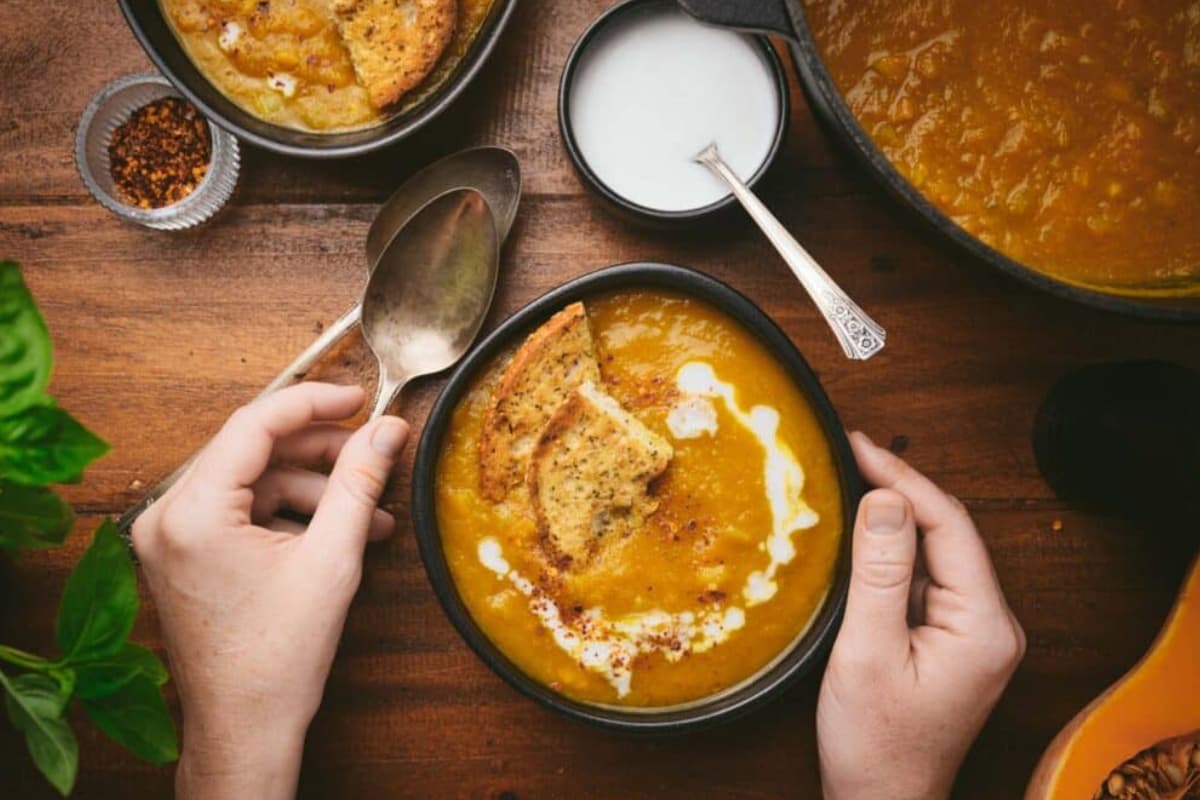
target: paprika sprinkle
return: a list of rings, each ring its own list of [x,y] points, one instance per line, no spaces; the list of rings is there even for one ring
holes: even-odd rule
[[[192,103],[181,98],[163,97],[140,107],[113,132],[108,149],[111,175],[118,194],[127,204],[146,209],[160,208],[179,202],[195,190],[206,174],[211,158],[212,148],[208,124]]]

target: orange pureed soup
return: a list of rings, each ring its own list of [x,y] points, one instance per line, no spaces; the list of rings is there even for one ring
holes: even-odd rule
[[[805,631],[828,595],[842,535],[842,495],[832,453],[812,408],[771,353],[737,322],[701,301],[655,290],[626,290],[585,301],[600,368],[602,389],[674,450],[668,468],[648,489],[658,508],[641,527],[604,544],[603,555],[578,566],[549,558],[524,485],[495,504],[480,491],[480,436],[489,399],[512,353],[504,353],[485,370],[454,411],[437,468],[436,508],[443,548],[458,591],[478,627],[528,676],[569,697],[590,703],[636,707],[668,706],[704,698],[740,684],[774,662]]]
[[[827,66],[852,112],[875,143],[909,182],[958,225],[1004,254],[1066,282],[1127,294],[1200,294],[1200,3],[1188,0],[1010,0],[1001,4],[966,0],[804,0],[806,16]]]

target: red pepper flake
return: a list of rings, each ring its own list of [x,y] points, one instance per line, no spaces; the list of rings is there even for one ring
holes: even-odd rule
[[[181,98],[164,97],[142,106],[114,131],[109,146],[110,172],[118,193],[127,204],[146,209],[159,208],[179,202],[195,190],[206,174],[211,158],[211,143],[208,125],[193,104]]]

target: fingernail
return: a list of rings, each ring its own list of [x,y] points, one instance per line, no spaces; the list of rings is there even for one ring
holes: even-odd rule
[[[394,458],[400,453],[407,439],[407,426],[403,421],[396,417],[383,416],[378,422],[370,440],[372,448],[378,453],[389,458]]]
[[[865,522],[868,532],[874,535],[891,535],[897,533],[902,528],[907,514],[904,502],[898,498],[884,493],[882,496],[876,495],[868,498],[865,513]]]

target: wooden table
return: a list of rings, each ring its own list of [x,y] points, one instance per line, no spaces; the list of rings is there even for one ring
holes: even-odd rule
[[[823,137],[796,89],[789,140],[762,193],[770,207],[890,333],[887,351],[865,365],[847,362],[785,267],[757,232],[738,217],[700,232],[659,233],[636,229],[608,215],[579,184],[558,142],[555,109],[559,72],[573,40],[607,3],[523,0],[487,70],[446,115],[417,136],[377,156],[313,164],[245,148],[241,185],[230,208],[211,225],[189,233],[156,233],[120,223],[86,195],[72,164],[74,126],[88,99],[108,80],[149,67],[114,2],[7,0],[0,31],[0,255],[19,259],[46,316],[58,349],[52,392],[114,447],[68,495],[82,514],[78,533],[62,549],[23,556],[4,594],[0,641],[49,653],[60,586],[101,516],[118,514],[197,446],[355,298],[363,282],[363,240],[378,203],[419,166],[463,146],[493,142],[514,148],[523,164],[527,194],[503,259],[501,284],[489,328],[532,298],[572,277],[606,264],[645,258],[691,265],[730,282],[770,312],[808,356],[848,426],[863,428],[965,500],[984,532],[1011,603],[1029,634],[1029,654],[961,773],[958,797],[1017,798],[1045,744],[1072,714],[1138,658],[1163,620],[1185,566],[1183,551],[1126,524],[1078,513],[1057,501],[1037,473],[1030,445],[1032,419],[1047,388],[1066,371],[1085,363],[1152,356],[1200,366],[1197,329],[1132,320],[1079,307],[1030,290],[932,238]],[[818,678],[812,675],[770,708],[718,730],[665,741],[629,740],[569,722],[519,696],[469,652],[442,614],[427,584],[407,522],[392,542],[372,549],[320,713],[310,732],[301,785],[303,797],[450,798],[817,797],[818,783],[813,716]],[[168,797],[173,771],[140,764],[80,719],[80,797]],[[0,723],[0,797],[51,797],[14,734]],[[329,359],[324,375],[373,377],[360,342]],[[407,392],[403,411],[419,429],[441,382],[432,379]],[[155,614],[147,599],[135,636],[161,648]],[[392,496],[404,520],[409,484],[402,474]]]

